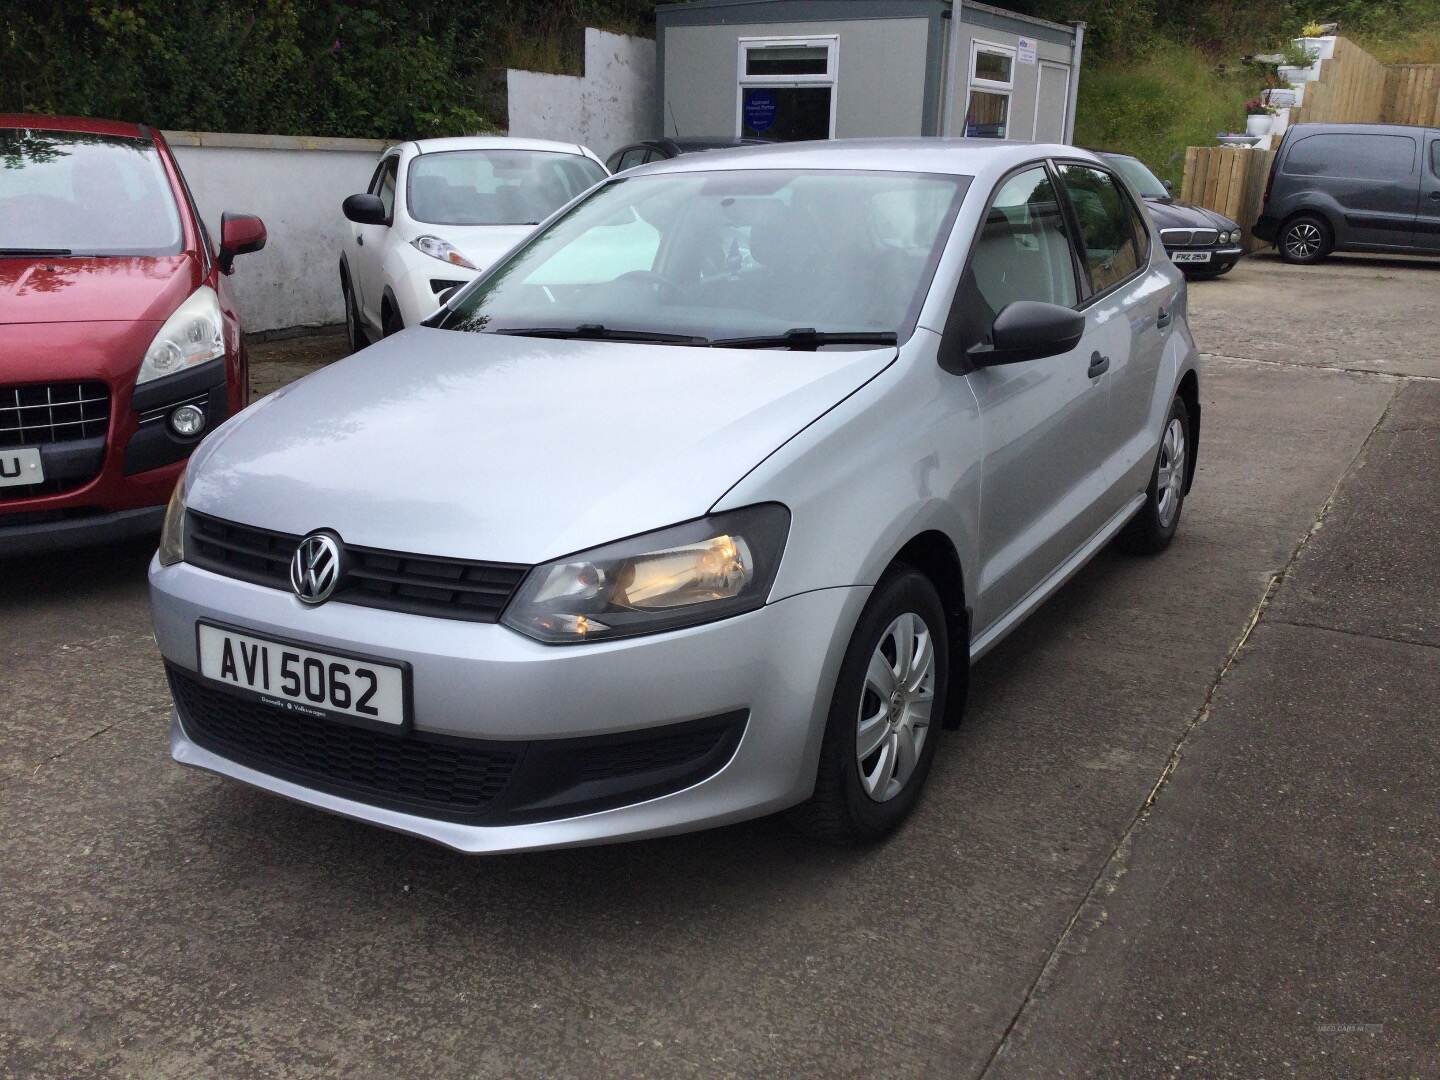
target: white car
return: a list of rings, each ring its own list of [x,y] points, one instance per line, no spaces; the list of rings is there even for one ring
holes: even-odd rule
[[[462,137],[403,142],[384,151],[366,192],[346,197],[342,208],[350,228],[339,263],[351,349],[424,320],[439,308],[441,295],[471,280],[519,242],[542,220],[609,174],[598,157],[586,147],[571,143],[502,137]]]

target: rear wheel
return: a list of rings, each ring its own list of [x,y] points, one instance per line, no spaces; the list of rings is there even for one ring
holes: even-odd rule
[[[1144,504],[1119,535],[1118,542],[1123,549],[1136,554],[1153,554],[1164,550],[1170,543],[1178,528],[1190,470],[1190,420],[1188,410],[1183,400],[1176,396],[1168,414],[1151,480],[1146,492]]]
[[[1332,243],[1327,223],[1315,215],[1303,214],[1289,219],[1280,232],[1278,246],[1281,258],[1286,262],[1308,265],[1320,262],[1329,255]]]
[[[831,844],[852,845],[878,840],[898,827],[914,808],[933,761],[944,716],[948,679],[949,645],[943,607],[933,584],[917,571],[901,565],[886,575],[874,590],[861,615],[841,667],[823,741],[814,796],[792,812],[792,821],[802,832]]]

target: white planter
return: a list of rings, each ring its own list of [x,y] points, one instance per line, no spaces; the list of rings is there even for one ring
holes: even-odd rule
[[[1246,134],[1258,138],[1268,134],[1271,128],[1272,118],[1269,114],[1260,114],[1247,116]]]
[[[1292,86],[1301,85],[1307,82],[1316,81],[1319,77],[1320,63],[1316,62],[1306,67],[1301,67],[1289,65],[1282,65],[1277,68],[1279,78]]]
[[[1286,88],[1274,88],[1263,91],[1261,96],[1264,103],[1270,106],[1283,109],[1299,103],[1299,91],[1293,87]]]
[[[1335,36],[1325,36],[1323,37],[1303,37],[1295,39],[1295,43],[1306,49],[1312,56],[1319,60],[1329,59],[1334,56]]]

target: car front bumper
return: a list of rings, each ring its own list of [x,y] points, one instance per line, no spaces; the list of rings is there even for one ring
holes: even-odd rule
[[[1201,263],[1176,263],[1177,267],[1183,271],[1193,271],[1201,273],[1209,273],[1222,272],[1233,267],[1245,253],[1241,245],[1210,248],[1167,248],[1166,251],[1173,261],[1176,253],[1201,251],[1210,253],[1210,261]]]
[[[822,589],[779,601],[748,614],[680,631],[580,646],[544,646],[502,626],[433,618],[334,603],[308,609],[288,593],[212,574],[187,564],[163,567],[152,561],[150,576],[156,639],[167,662],[178,672],[196,672],[196,622],[204,619],[325,649],[410,664],[415,734],[541,747],[564,740],[657,730],[724,714],[749,715],[732,756],[708,776],[676,791],[592,812],[515,824],[472,824],[398,809],[327,783],[243,762],[199,744],[178,710],[172,715],[171,750],[175,761],[232,777],[308,805],[422,837],[468,853],[534,850],[655,836],[718,825],[778,811],[809,797],[838,667],[869,588]]]

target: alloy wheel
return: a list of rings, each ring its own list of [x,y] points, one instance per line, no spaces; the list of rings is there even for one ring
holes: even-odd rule
[[[933,703],[936,666],[933,636],[923,617],[909,611],[895,619],[880,638],[868,665],[857,718],[856,756],[863,789],[870,798],[880,803],[899,795],[913,775],[929,731]]]
[[[1294,225],[1287,231],[1285,243],[1287,252],[1296,260],[1306,260],[1314,257],[1322,249],[1323,237],[1318,227],[1311,223],[1302,221]]]
[[[1156,493],[1158,501],[1157,510],[1160,526],[1168,529],[1175,519],[1183,496],[1186,468],[1186,440],[1184,426],[1179,418],[1172,417],[1166,427],[1161,446],[1157,477]]]

